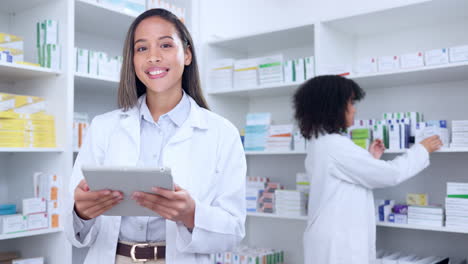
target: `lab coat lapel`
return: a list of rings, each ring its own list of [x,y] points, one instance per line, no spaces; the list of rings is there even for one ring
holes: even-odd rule
[[[190,102],[190,112],[188,117],[186,121],[181,127],[179,131],[172,137],[168,143],[170,145],[178,143],[190,139],[193,135],[195,128],[202,129],[207,129],[206,122],[203,118],[202,114],[202,110],[193,99],[189,96]]]
[[[122,129],[129,138],[131,142],[132,146],[127,149],[127,153],[123,153],[120,155],[128,155],[127,159],[132,161],[131,163],[137,164],[139,158],[140,148],[140,123],[141,119],[139,115],[139,103],[142,101],[140,97],[138,105],[125,112],[122,111],[120,115],[120,121]]]

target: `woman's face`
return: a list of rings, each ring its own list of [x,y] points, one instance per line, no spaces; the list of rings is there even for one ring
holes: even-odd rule
[[[345,112],[346,122],[346,127],[348,127],[352,126],[354,122],[354,118],[356,110],[353,100],[349,100],[347,105],[346,114]]]
[[[183,44],[177,33],[177,31],[173,24],[157,16],[153,16],[145,19],[136,27],[134,38],[134,54],[133,61],[136,74],[139,79],[147,88],[147,93],[161,93],[178,90],[182,89],[182,77],[185,65],[190,65],[192,56],[189,48],[184,50]]]

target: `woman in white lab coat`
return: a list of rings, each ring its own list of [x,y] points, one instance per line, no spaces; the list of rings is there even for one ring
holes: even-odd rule
[[[209,111],[201,90],[194,46],[189,32],[176,16],[164,9],[151,9],[139,16],[130,27],[126,38],[118,99],[121,109],[98,116],[93,120],[84,143],[76,161],[70,183],[70,195],[66,208],[66,233],[75,247],[90,247],[84,263],[91,264],[131,263],[136,260],[148,259],[148,263],[186,264],[191,263],[210,263],[209,253],[229,251],[244,238],[246,161],[238,130],[225,119]],[[170,167],[176,187],[175,191],[153,188],[154,193],[137,192],[132,195],[135,205],[148,208],[162,217],[129,217],[105,216],[105,212],[125,198],[118,190],[90,190],[80,170],[83,165]],[[136,255],[132,256],[132,248]]]
[[[385,148],[381,140],[377,140],[372,143],[368,151],[356,145],[347,137],[341,133],[353,124],[355,110],[354,103],[364,98],[365,93],[354,81],[338,76],[320,76],[307,81],[299,88],[294,96],[295,117],[302,134],[305,138],[310,139],[305,166],[310,179],[309,209],[308,222],[304,237],[305,264],[364,264],[375,258],[375,250],[376,226],[374,201],[372,189],[393,186],[398,184],[416,175],[429,165],[429,154],[439,148],[442,144],[438,137],[434,136],[416,144],[404,154],[391,161],[380,160]]]

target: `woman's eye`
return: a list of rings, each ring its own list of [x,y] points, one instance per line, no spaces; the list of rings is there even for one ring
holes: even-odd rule
[[[146,48],[144,47],[139,47],[135,50],[138,52],[141,52],[146,50]]]
[[[161,47],[164,48],[169,48],[173,46],[170,44],[162,44]]]

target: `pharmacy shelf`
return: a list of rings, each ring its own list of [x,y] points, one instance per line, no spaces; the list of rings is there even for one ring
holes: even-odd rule
[[[417,225],[403,224],[386,223],[382,222],[378,222],[376,225],[380,227],[385,227],[398,228],[418,230],[434,231],[443,232],[457,233],[468,234],[468,229],[457,228],[445,227],[434,227]],[[307,216],[287,216],[265,213],[253,213],[249,212],[246,216],[254,217],[258,217],[278,219],[301,220],[305,221],[309,220]]]
[[[433,153],[463,153],[468,152],[468,148],[443,148],[439,150]],[[399,154],[404,153],[407,151],[405,150],[385,150],[384,154]]]
[[[307,153],[304,151],[246,151],[245,154],[249,156],[264,155],[304,155]]]
[[[0,65],[0,81],[15,81],[31,79],[46,77],[56,76],[61,74],[61,71],[54,70],[37,66],[24,65],[20,64],[12,63],[8,63],[2,62]]]
[[[120,43],[123,43],[124,38],[129,27],[132,22],[136,17],[136,16],[124,12],[116,8],[89,0],[75,0],[75,31],[86,33],[93,35],[102,36],[120,41]]]
[[[40,5],[42,3],[46,3],[50,1],[46,0],[30,0],[26,1],[10,0],[2,0],[2,7],[0,13],[16,13],[20,11],[30,9]]]
[[[307,216],[293,216],[281,215],[266,213],[255,213],[249,212],[248,211],[247,216],[256,217],[272,218],[277,219],[281,219],[298,220],[302,220],[306,221],[308,218]]]
[[[382,222],[378,222],[376,226],[382,227],[401,228],[405,229],[420,230],[432,231],[443,232],[455,233],[468,234],[468,229],[457,228],[449,227],[435,227],[416,225],[404,224],[386,223]]]
[[[64,152],[64,148],[0,148],[0,153],[60,153]]]
[[[449,23],[467,17],[468,1],[464,0],[452,0],[436,1],[420,0],[419,3],[413,3],[403,6],[380,11],[340,18],[333,18],[323,21],[326,25],[334,28],[342,32],[357,36],[367,36],[377,34],[382,34],[382,32],[392,32],[407,29],[409,24],[413,28],[417,28],[423,26],[437,25]]]
[[[119,84],[119,80],[113,79],[111,78],[92,75],[79,73],[75,73],[74,77],[75,81],[75,88],[78,90],[82,89],[91,90],[102,90],[117,91]]]
[[[260,86],[245,88],[236,88],[230,89],[209,91],[208,94],[212,95],[244,97],[248,97],[271,96],[290,96],[294,93],[296,89],[301,83],[280,83],[278,84],[260,85]]]
[[[304,155],[308,153],[304,151],[275,151],[277,152],[269,151],[247,151],[244,153],[248,156],[265,155]],[[468,148],[444,148],[440,150],[435,152],[436,153],[468,153]],[[406,152],[406,150],[385,150],[384,154],[401,154]]]
[[[314,43],[314,23],[304,25],[297,25],[284,28],[280,28],[270,31],[261,31],[246,35],[240,35],[227,38],[223,38],[222,36],[213,36],[217,39],[208,42],[208,44],[214,47],[222,48],[246,54],[262,52],[266,49],[271,50],[281,50],[299,47],[312,47]],[[284,40],[288,39],[286,47]]]
[[[47,234],[58,233],[63,231],[63,228],[49,228],[51,229],[46,229],[31,231],[22,232],[11,234],[0,234],[0,240],[15,239],[15,238],[28,237],[34,236]]]
[[[350,76],[350,78],[357,82],[359,85],[365,89],[383,88],[422,84],[462,81],[468,80],[468,62],[463,62],[461,63],[456,63],[434,66],[428,66],[415,69],[402,70],[391,72],[384,72],[358,76]]]

